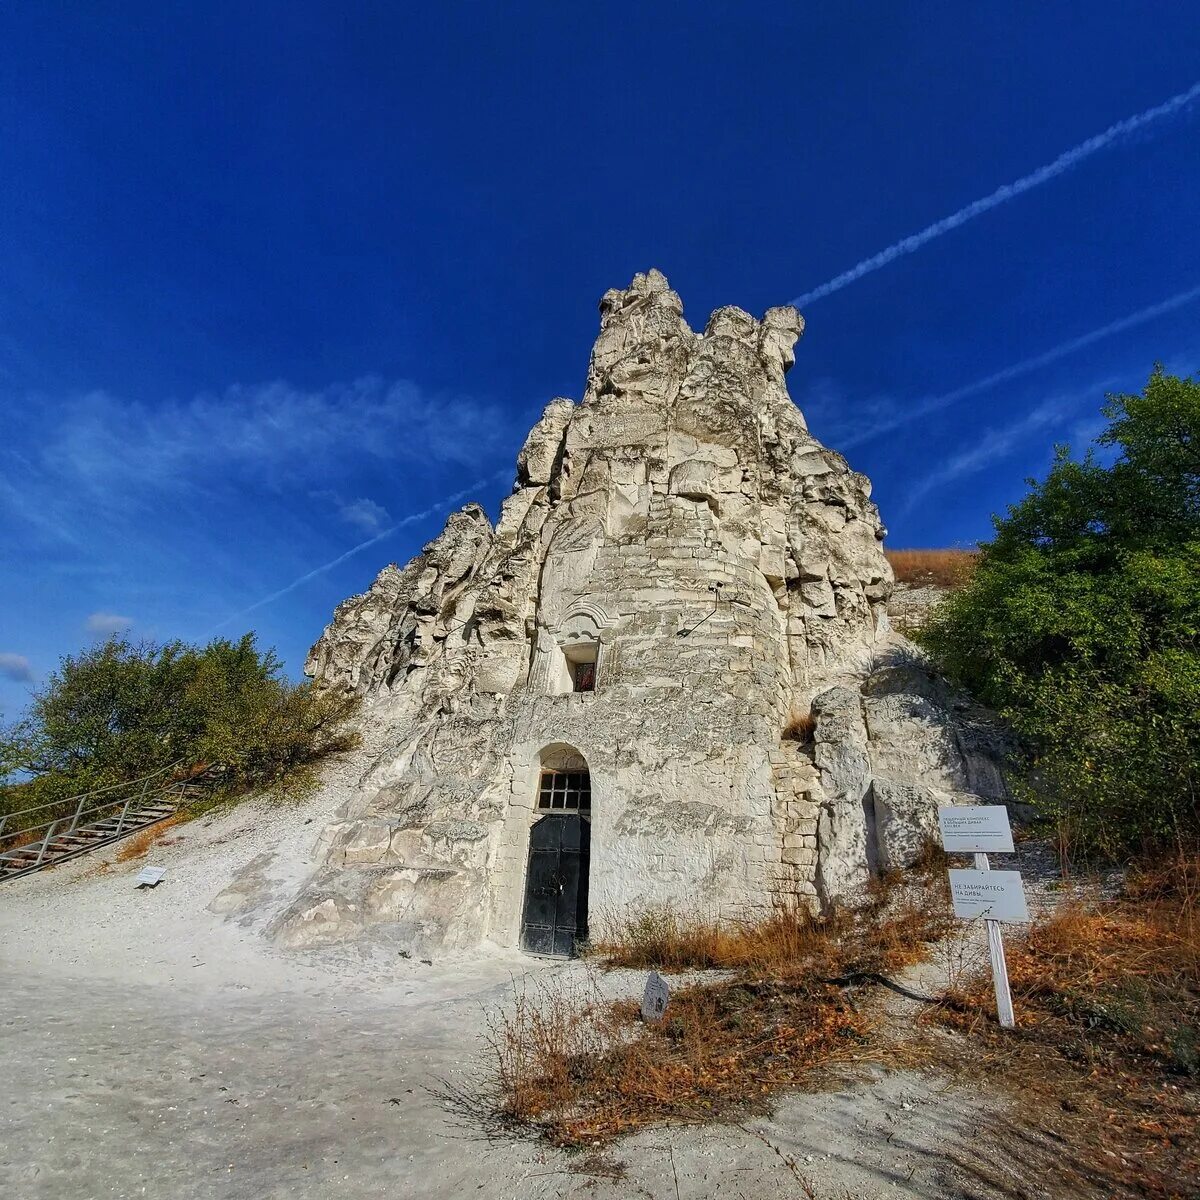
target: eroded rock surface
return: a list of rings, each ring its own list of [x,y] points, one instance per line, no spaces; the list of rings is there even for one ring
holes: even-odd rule
[[[947,588],[934,584],[914,584],[897,582],[888,601],[888,615],[893,628],[902,634],[910,635],[922,628],[949,593]]]
[[[912,863],[945,801],[1006,795],[994,755],[996,739],[891,630],[884,610],[893,584],[868,480],[810,434],[784,383],[804,321],[793,308],[771,308],[760,321],[736,308],[719,308],[700,335],[684,322],[682,303],[658,271],[605,294],[582,401],[552,400],[519,454],[514,488],[494,529],[482,509],[469,505],[406,567],[386,566],[368,592],[340,605],[305,667],[321,683],[357,690],[383,746],[354,798],[321,837],[323,864],[279,923],[285,941],[306,946],[382,927],[413,948],[466,947],[488,938],[509,946],[519,938],[531,825],[539,818],[538,781],[546,770],[590,774],[590,904],[592,933],[615,916],[658,903],[704,915],[743,915],[782,904],[815,906],[851,897],[873,871]],[[783,736],[791,715],[812,710],[816,733],[805,744]],[[580,664],[594,663],[594,689],[575,691]]]

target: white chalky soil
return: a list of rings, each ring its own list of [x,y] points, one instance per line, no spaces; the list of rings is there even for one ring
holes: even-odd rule
[[[104,1197],[242,1198],[411,1197],[752,1197],[804,1195],[797,1172],[817,1196],[950,1196],[989,1193],[957,1164],[995,1155],[986,1142],[991,1120],[977,1100],[911,1073],[871,1077],[842,1092],[785,1097],[770,1116],[737,1125],[652,1130],[609,1147],[602,1156],[622,1177],[586,1173],[584,1158],[510,1136],[489,1138],[437,1094],[485,1065],[479,1038],[486,1011],[503,1003],[517,976],[582,969],[500,951],[425,964],[382,950],[343,949],[304,956],[277,950],[261,931],[308,869],[312,843],[345,791],[335,779],[308,802],[284,811],[261,800],[181,827],[177,843],[153,848],[146,860],[99,869],[97,855],[0,887],[0,1195],[18,1200],[83,1200]],[[266,900],[247,917],[225,919],[205,906],[248,861],[268,853]],[[132,877],[147,863],[167,867],[166,881],[153,891],[135,891]],[[636,992],[642,979],[631,976],[617,984]]]

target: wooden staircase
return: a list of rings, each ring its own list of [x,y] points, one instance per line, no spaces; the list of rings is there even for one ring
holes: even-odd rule
[[[0,882],[37,871],[109,844],[174,815],[206,790],[193,781],[178,779],[178,764],[135,780],[0,817]],[[28,822],[35,817],[47,818],[32,825]]]

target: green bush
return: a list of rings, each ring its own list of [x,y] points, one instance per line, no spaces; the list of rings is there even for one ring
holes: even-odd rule
[[[202,648],[178,642],[158,645],[116,638],[64,660],[33,700],[27,714],[0,737],[0,777],[9,780],[0,790],[0,810],[12,811],[138,777],[176,762],[193,772],[205,768],[218,794],[229,795],[253,789],[304,785],[310,778],[306,768],[325,756],[354,744],[348,723],[358,703],[353,697],[287,681],[274,651],[258,651],[252,633],[236,642],[218,638]]]
[[[995,519],[995,538],[982,548],[978,568],[965,588],[947,598],[918,638],[944,669],[1009,718],[1024,741],[1027,796],[1061,822],[1067,835],[1083,848],[1113,854],[1200,833],[1200,476],[1200,383],[1155,371],[1142,394],[1110,396],[1103,410],[1110,423],[1099,439],[1101,452],[1076,461],[1060,446],[1052,469],[1006,517]]]

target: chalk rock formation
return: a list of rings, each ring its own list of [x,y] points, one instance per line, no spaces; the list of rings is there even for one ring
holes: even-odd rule
[[[942,602],[950,593],[950,589],[934,584],[908,584],[897,582],[889,599],[887,611],[890,623],[898,632],[909,635],[922,629]]]
[[[280,936],[291,945],[311,945],[376,928],[419,950],[524,942],[523,921],[545,891],[534,886],[530,832],[552,810],[551,778],[583,814],[590,842],[582,887],[593,933],[615,915],[658,904],[709,916],[743,916],[779,905],[816,907],[853,896],[874,870],[909,865],[934,826],[939,802],[1005,795],[991,726],[929,673],[912,648],[891,632],[884,612],[893,581],[868,480],[810,434],[784,383],[804,321],[792,307],[771,308],[760,321],[736,308],[720,308],[697,335],[662,273],[652,271],[605,295],[582,401],[552,400],[519,453],[515,484],[494,528],[476,505],[451,515],[442,534],[403,569],[388,565],[366,593],[343,603],[311,653],[305,670],[323,685],[357,690],[385,746],[340,818],[321,835],[321,867],[280,920]],[[793,741],[789,719],[812,711],[812,738]],[[590,803],[580,800],[580,780],[590,781]]]

